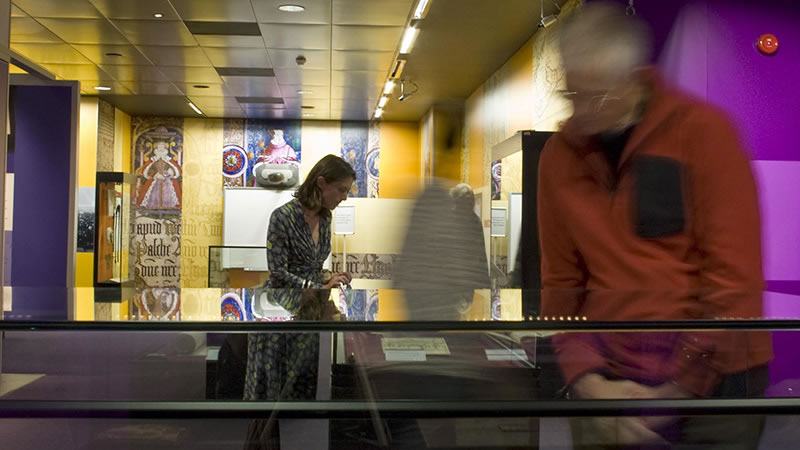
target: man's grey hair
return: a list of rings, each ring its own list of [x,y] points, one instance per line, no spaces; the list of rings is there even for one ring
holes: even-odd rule
[[[637,68],[650,63],[652,48],[652,39],[649,27],[635,16],[628,16],[621,5],[609,3],[589,3],[576,10],[561,26],[559,33],[559,46],[563,62],[566,70],[597,70],[613,78],[624,78]]]
[[[456,206],[470,209],[474,206],[475,202],[475,198],[474,193],[472,188],[467,184],[462,183],[454,187],[450,191],[450,195]]]

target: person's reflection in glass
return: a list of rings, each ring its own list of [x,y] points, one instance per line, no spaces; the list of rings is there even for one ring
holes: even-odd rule
[[[355,178],[355,172],[349,164],[337,156],[329,155],[322,158],[311,170],[307,178],[299,188],[293,200],[275,210],[271,216],[267,236],[267,246],[270,277],[265,293],[273,303],[289,311],[295,320],[321,320],[332,311],[329,303],[330,289],[350,283],[351,277],[346,273],[332,274],[328,280],[323,280],[323,264],[331,250],[331,211],[347,198]],[[319,335],[307,333],[260,333],[249,335],[247,368],[244,391],[244,400],[268,400],[273,401],[314,400],[316,393],[319,351]],[[249,432],[246,448],[279,448],[277,423],[272,419],[255,421]]]
[[[571,118],[546,144],[540,159],[538,199],[542,262],[542,315],[559,318],[575,316],[604,321],[670,320],[761,317],[762,309],[760,291],[763,287],[758,198],[748,158],[728,117],[668,85],[649,64],[651,50],[649,29],[636,16],[628,16],[620,5],[589,3],[559,25],[559,42],[567,89],[560,93],[574,106]],[[767,362],[772,358],[769,336],[740,333],[565,333],[552,338],[570,394],[583,399],[682,398],[720,396],[746,396],[763,392]],[[726,419],[727,426],[711,421],[677,421],[673,418],[624,418],[595,421],[573,420],[576,447],[602,443],[610,447],[645,444],[704,445],[719,448],[756,448],[764,418]],[[572,295],[557,290],[589,290],[585,295]]]
[[[474,195],[468,185],[457,185],[450,194],[440,181],[429,184],[416,201],[412,210],[401,254],[398,258],[394,273],[395,288],[404,290],[409,320],[459,320],[472,304],[474,290],[489,288],[488,268],[481,222],[473,211]]]

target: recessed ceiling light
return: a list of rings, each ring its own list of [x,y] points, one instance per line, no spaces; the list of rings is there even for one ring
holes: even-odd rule
[[[305,7],[301,6],[302,5],[290,4],[283,4],[285,5],[281,5],[277,8],[281,11],[286,12],[301,12],[305,10]]]
[[[114,52],[109,52],[105,54],[106,56],[115,57],[120,57],[124,56],[120,53]]]
[[[163,16],[163,14],[161,13],[155,13],[152,15],[156,18],[162,18]]]
[[[189,101],[188,104],[198,115],[203,115],[202,111],[195,105],[194,106],[193,102]]]
[[[384,96],[380,98],[378,105],[379,108],[384,108],[387,103],[389,99],[388,97]]]
[[[315,109],[315,106],[310,106],[305,105],[301,106],[301,109]]]
[[[374,117],[375,118],[377,119],[381,117],[383,113],[383,109],[379,108],[375,110]]]
[[[304,112],[303,117],[313,117],[316,116],[312,113],[305,113]]]
[[[387,95],[391,94],[395,86],[395,82],[392,80],[388,80],[385,85],[383,93]]]
[[[309,94],[313,94],[313,92],[312,91],[304,90],[298,90],[297,93],[298,94],[304,95]]]
[[[410,27],[405,30],[402,38],[401,45],[399,53],[404,54],[409,53],[419,33],[419,29],[415,27]]]
[[[92,88],[98,91],[110,91],[111,89],[110,87],[104,86],[95,86]]]
[[[207,85],[201,85],[197,84],[199,85],[193,85],[194,88],[201,89],[207,89],[211,87]]]

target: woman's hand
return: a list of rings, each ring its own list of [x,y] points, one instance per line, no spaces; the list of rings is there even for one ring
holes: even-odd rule
[[[347,285],[351,282],[352,278],[348,273],[338,273],[333,275],[329,281],[322,287],[325,289],[331,289],[337,287],[341,284]]]

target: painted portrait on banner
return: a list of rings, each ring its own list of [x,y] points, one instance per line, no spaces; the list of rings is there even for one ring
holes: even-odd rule
[[[373,122],[369,129],[369,145],[367,154],[365,160],[367,177],[367,187],[368,191],[367,198],[379,198],[379,178],[380,172],[379,168],[380,162],[380,122]]]
[[[301,123],[297,121],[246,120],[245,124],[243,149],[246,153],[248,164],[246,171],[246,186],[256,186],[256,172],[261,165],[282,165],[286,164],[293,165],[299,169],[301,158]],[[226,146],[225,151],[229,152],[225,157],[231,154],[231,146]]]
[[[152,122],[160,119],[166,122],[174,122],[175,119],[136,118],[134,151],[137,180],[135,201],[137,209],[141,211],[151,211],[180,213],[182,202],[182,191],[181,187],[182,173],[183,146],[182,123],[166,123]]]
[[[341,157],[347,161],[353,168],[356,174],[356,179],[350,193],[351,197],[363,198],[368,197],[368,182],[369,174],[367,168],[367,158],[369,139],[369,122],[342,122],[341,127]],[[377,152],[373,158],[376,169],[378,156]]]
[[[180,321],[180,293],[178,288],[147,288],[138,293],[134,300],[134,319],[139,320]]]
[[[491,200],[500,200],[502,196],[502,161],[498,160],[491,163]]]

